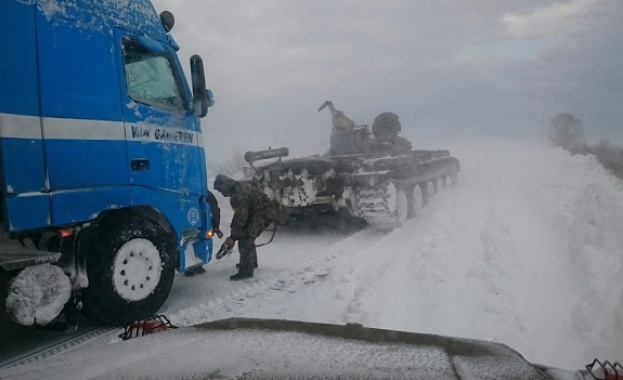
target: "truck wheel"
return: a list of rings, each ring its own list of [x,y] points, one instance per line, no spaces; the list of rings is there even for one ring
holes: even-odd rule
[[[152,221],[139,216],[133,216],[108,224],[96,239],[92,250],[87,257],[87,270],[89,285],[82,293],[85,314],[91,318],[110,325],[126,325],[134,321],[152,316],[164,303],[170,291],[173,282],[175,267],[175,240],[159,225]]]

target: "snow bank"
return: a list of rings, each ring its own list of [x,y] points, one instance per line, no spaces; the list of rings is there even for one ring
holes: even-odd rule
[[[595,173],[601,173],[588,184],[575,200],[572,219],[561,225],[569,231],[569,252],[576,271],[576,278],[584,283],[579,299],[572,312],[572,329],[578,332],[584,341],[588,343],[584,351],[586,356],[597,353],[604,357],[611,352],[617,352],[621,355],[615,359],[621,360],[623,351],[623,198],[623,187],[620,181],[607,175],[593,156],[581,157],[574,158],[579,164]]]

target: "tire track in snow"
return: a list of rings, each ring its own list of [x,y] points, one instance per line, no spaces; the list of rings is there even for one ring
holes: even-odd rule
[[[430,215],[426,208],[434,207],[437,194],[431,194],[429,207],[418,207],[416,218],[408,221],[402,226],[388,233],[371,246],[366,247],[366,251],[361,253],[361,257],[367,259],[359,261],[357,266],[349,268],[347,272],[341,275],[340,284],[336,293],[337,298],[347,301],[346,308],[341,319],[341,323],[360,323],[366,327],[391,328],[413,331],[418,329],[408,329],[394,326],[386,322],[381,316],[384,304],[388,304],[390,309],[396,310],[398,314],[403,311],[399,304],[400,300],[391,300],[399,289],[393,289],[385,284],[408,283],[413,280],[414,276],[412,269],[425,264],[421,264],[421,259],[407,243],[398,249],[388,250],[387,247],[396,247],[396,241],[410,242],[414,236],[420,235],[421,228],[429,222]],[[421,270],[421,276],[429,279],[433,284],[443,280],[440,274],[430,270]],[[447,199],[442,201],[447,201],[453,197],[446,195]]]
[[[471,194],[476,190],[460,184],[437,195],[416,218],[384,238],[388,241],[404,241],[403,248],[389,259],[376,265],[374,269],[360,268],[359,279],[370,278],[360,287],[355,289],[353,299],[350,303],[351,316],[346,321],[355,321],[352,315],[360,314],[362,323],[367,326],[505,341],[516,341],[520,340],[515,332],[522,331],[524,323],[516,311],[516,297],[509,283],[514,281],[514,271],[501,264],[514,261],[516,240],[510,230],[498,216],[498,211],[493,205],[477,204],[478,213],[470,209],[475,206]],[[488,336],[492,324],[500,327],[496,336]],[[520,267],[519,262],[512,267]]]
[[[399,248],[388,253],[386,249],[379,249],[387,255],[367,266],[357,266],[357,271],[349,275],[358,286],[351,290],[352,298],[349,302],[345,322],[359,322],[367,326],[421,332],[423,326],[430,325],[430,320],[435,319],[435,312],[428,313],[427,310],[434,310],[437,306],[433,296],[440,295],[439,286],[448,280],[442,270],[443,266],[438,267],[435,263],[436,256],[450,254],[444,246],[443,241],[447,239],[446,225],[435,222],[435,216],[444,202],[451,202],[454,196],[450,191],[437,201],[433,196],[428,206],[421,209],[415,219],[409,221],[402,227],[391,232],[379,243],[381,248],[386,245],[396,247],[396,242],[403,242]]]
[[[367,247],[360,255],[360,259],[357,261],[358,265],[354,267],[350,267],[347,273],[341,274],[339,281],[340,284],[335,294],[335,298],[346,301],[346,308],[343,313],[341,318],[343,323],[360,323],[367,327],[372,327],[376,326],[370,314],[375,309],[367,307],[365,300],[374,289],[378,287],[379,283],[385,280],[385,276],[389,269],[393,267],[393,260],[385,258],[378,259],[379,254],[387,254],[377,247],[383,246],[386,241],[390,241],[394,232],[390,232],[372,245]]]
[[[478,325],[491,324],[499,326],[496,336],[486,337],[494,341],[504,342],[515,346],[522,341],[521,332],[525,331],[525,323],[517,308],[517,273],[525,272],[520,262],[515,258],[522,253],[517,250],[517,241],[513,228],[503,219],[494,203],[487,208],[486,224],[481,228],[480,237],[482,248],[481,265],[476,266],[468,271],[467,275],[482,282],[486,292],[482,319]]]
[[[271,305],[275,303],[274,299],[290,293],[297,292],[300,288],[309,286],[332,275],[335,265],[335,261],[349,256],[351,261],[353,253],[358,255],[365,250],[361,249],[370,243],[373,238],[363,230],[323,249],[315,257],[292,269],[286,270],[264,279],[253,279],[245,281],[242,287],[237,288],[232,291],[207,302],[199,305],[182,309],[169,315],[169,319],[176,325],[185,326],[236,316],[243,316],[250,311],[257,309],[265,305]]]

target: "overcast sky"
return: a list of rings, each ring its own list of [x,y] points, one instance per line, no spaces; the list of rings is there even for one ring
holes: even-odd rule
[[[330,100],[349,117],[359,123],[370,123],[380,112],[391,111],[400,116],[404,134],[418,147],[425,148],[434,140],[442,147],[447,138],[488,135],[545,139],[551,117],[560,112],[571,113],[583,122],[589,141],[604,138],[623,144],[623,2],[619,0],[490,0],[472,1],[450,0],[423,1],[407,0],[265,0],[252,2],[236,0],[154,0],[157,11],[171,10],[177,19],[172,33],[182,48],[180,53],[186,67],[190,55],[198,52],[204,59],[209,87],[215,92],[216,102],[204,122],[208,145],[212,152],[238,147],[242,151],[287,145],[301,155],[328,143],[331,124],[328,110],[316,111],[323,101]]]

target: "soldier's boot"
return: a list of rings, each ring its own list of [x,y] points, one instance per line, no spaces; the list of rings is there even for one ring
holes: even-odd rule
[[[246,280],[250,278],[253,278],[253,269],[247,271],[241,270],[237,273],[232,276],[228,276],[231,281],[237,281]]]
[[[253,261],[253,269],[257,269],[258,268],[258,264],[256,260],[254,263]],[[238,270],[241,266],[241,264],[239,263],[238,264],[237,262],[236,267]]]
[[[228,276],[231,281],[236,281],[245,280],[251,278],[253,278],[253,267],[250,265],[240,265],[240,268],[238,268],[238,273],[232,276]]]

